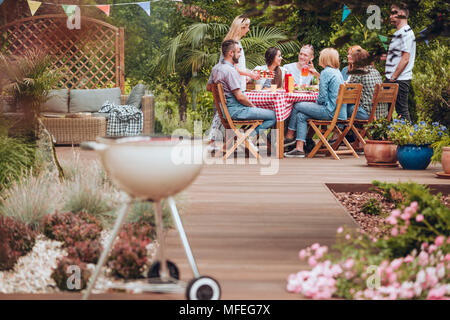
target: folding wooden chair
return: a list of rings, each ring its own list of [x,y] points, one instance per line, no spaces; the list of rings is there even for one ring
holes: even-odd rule
[[[230,115],[227,106],[222,84],[213,84],[212,89],[215,105],[220,118],[225,129],[225,146],[228,146],[229,144],[236,136],[237,138],[232,147],[224,152],[223,160],[227,159],[237,148],[242,143],[244,143],[246,148],[258,159],[260,158],[259,152],[247,141],[250,135],[257,127],[263,123],[263,120],[233,120]],[[231,129],[233,131],[234,135],[228,139],[227,134],[227,129]],[[244,129],[244,132],[240,131]]]
[[[336,160],[340,160],[338,154],[352,154],[354,157],[359,158],[352,146],[345,137],[352,127],[359,105],[362,89],[362,84],[341,84],[339,90],[337,101],[337,105],[334,116],[332,120],[325,120],[309,119],[308,124],[318,136],[320,140],[308,155],[308,159],[314,157],[318,152],[323,153],[330,153]],[[355,104],[355,108],[349,120],[338,120],[339,113],[343,104]],[[338,136],[335,142],[331,146],[327,140],[328,136],[335,131]],[[337,150],[342,142],[347,146],[347,150]],[[346,125],[345,129],[342,132],[336,124],[341,123]],[[321,147],[325,145],[325,149]]]
[[[363,126],[374,121],[375,117],[376,109],[380,103],[386,103],[390,104],[387,120],[391,121],[392,116],[395,106],[397,96],[398,92],[398,84],[394,83],[384,83],[380,84],[376,84],[373,96],[372,103],[372,109],[368,120],[361,120],[355,119],[354,123],[351,129],[356,136],[358,141],[363,145],[367,144],[364,139],[367,135],[367,129]],[[355,124],[361,125],[361,128],[356,127]]]

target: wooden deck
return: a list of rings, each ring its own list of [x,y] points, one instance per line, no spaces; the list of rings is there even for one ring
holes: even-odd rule
[[[336,229],[343,225],[356,227],[356,223],[332,195],[325,183],[367,184],[373,180],[390,181],[412,181],[429,184],[450,184],[450,180],[436,179],[434,173],[442,170],[440,164],[423,171],[408,171],[398,168],[371,168],[366,166],[364,156],[360,159],[346,158],[339,161],[324,158],[306,159],[284,159],[279,162],[279,172],[274,175],[261,175],[259,165],[210,165],[205,167],[197,180],[185,192],[190,201],[182,216],[186,232],[201,274],[211,276],[218,280],[222,288],[222,299],[300,299],[299,295],[287,293],[285,289],[287,275],[308,267],[297,258],[299,250],[316,242],[327,245],[334,244]],[[180,267],[182,280],[189,280],[193,277],[176,231],[172,229],[168,235],[168,257]],[[150,293],[137,295],[111,294],[94,296],[98,299],[184,299],[183,294],[158,294]],[[23,295],[11,295],[7,298],[65,299],[78,297],[78,295]],[[70,148],[57,148],[60,158],[71,157]],[[94,159],[96,154],[82,152],[81,159]]]

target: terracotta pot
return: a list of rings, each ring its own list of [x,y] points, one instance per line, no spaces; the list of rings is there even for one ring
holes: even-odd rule
[[[390,141],[367,140],[364,148],[364,152],[367,162],[368,166],[374,166],[381,165],[392,166],[397,165],[397,146]]]
[[[450,174],[450,146],[448,147],[443,147],[442,157],[441,158],[441,162],[443,169],[446,174]]]

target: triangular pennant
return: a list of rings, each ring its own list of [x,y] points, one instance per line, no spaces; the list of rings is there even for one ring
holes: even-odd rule
[[[146,2],[141,2],[137,3],[150,17],[150,2],[148,1]]]
[[[62,5],[62,7],[67,16],[70,17],[75,13],[75,8],[78,6],[74,5]]]
[[[109,17],[110,13],[110,5],[96,5],[96,7],[102,11]]]
[[[342,23],[344,21],[351,12],[351,10],[347,7],[348,6],[344,4],[342,19]]]
[[[34,15],[40,6],[42,2],[38,1],[35,1],[27,0],[32,16],[34,16]]]
[[[387,43],[388,41],[388,37],[387,37],[383,35],[378,35],[378,36],[382,43],[384,48],[385,48],[386,52],[388,49]]]

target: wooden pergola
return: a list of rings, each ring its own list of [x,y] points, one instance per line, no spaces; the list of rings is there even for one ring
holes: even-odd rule
[[[59,82],[58,87],[65,88],[84,88],[89,89],[96,88],[119,87],[124,93],[124,29],[116,27],[103,21],[87,17],[81,17],[80,29],[69,29],[67,25],[67,16],[63,14],[50,14],[48,15],[34,16],[14,21],[0,27],[0,52],[9,56],[20,55],[29,50],[35,49],[42,50],[55,58],[52,68],[57,69],[62,69],[65,75]]]

